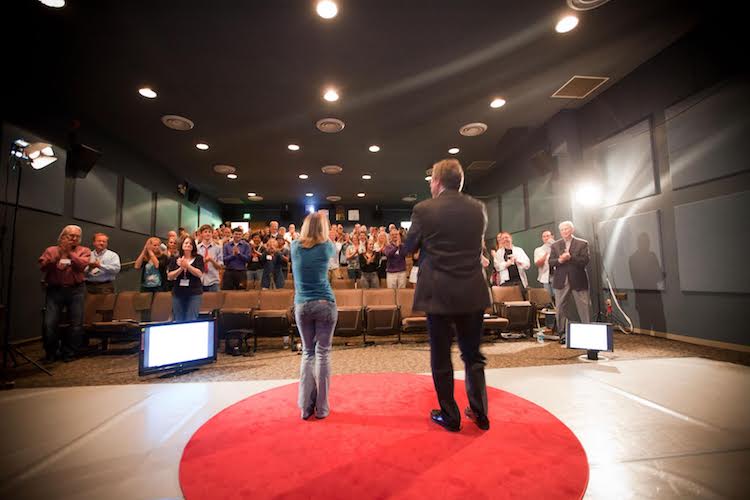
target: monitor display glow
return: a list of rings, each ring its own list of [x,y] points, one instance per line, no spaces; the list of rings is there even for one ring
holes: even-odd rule
[[[214,321],[203,321],[151,325],[145,328],[142,333],[139,372],[142,375],[166,370],[192,367],[216,361],[216,341]]]
[[[591,323],[587,324],[579,323],[569,323],[567,330],[567,348],[603,351],[613,351],[612,332],[612,328],[610,324],[604,323]]]

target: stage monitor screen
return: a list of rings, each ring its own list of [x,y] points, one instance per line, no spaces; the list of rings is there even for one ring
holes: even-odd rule
[[[142,330],[139,363],[139,375],[143,376],[164,371],[183,371],[216,361],[217,354],[216,350],[217,340],[214,320],[206,321],[202,320],[192,322],[160,324],[149,325]]]
[[[602,351],[613,351],[613,346],[612,325],[607,323],[569,323],[566,332],[566,344],[567,348]]]

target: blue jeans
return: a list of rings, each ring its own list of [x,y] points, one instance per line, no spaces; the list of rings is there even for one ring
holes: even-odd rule
[[[274,269],[273,276],[274,284],[277,289],[283,289],[285,284],[286,277],[288,273],[288,269],[280,268],[276,268],[278,269]]]
[[[295,312],[296,323],[299,330],[303,348],[301,364],[298,403],[303,415],[309,415],[314,411],[318,418],[323,418],[329,415],[328,393],[330,380],[330,353],[333,334],[337,320],[337,309],[335,303],[323,300],[316,300],[295,305]]]
[[[173,293],[173,321],[178,322],[193,321],[198,318],[201,301],[201,295],[191,295],[179,296]]]
[[[218,282],[210,285],[205,285],[202,287],[204,292],[216,292],[220,291],[219,284]]]
[[[262,282],[263,274],[263,269],[256,270],[247,270],[247,283],[248,289],[253,289],[256,281],[260,283]]]
[[[46,299],[44,348],[48,358],[56,355],[59,345],[61,354],[65,356],[74,355],[82,345],[83,337],[83,322],[85,293],[85,287],[83,283],[76,286],[68,287],[51,286],[47,288]],[[63,307],[67,307],[70,323],[70,327],[66,337],[60,342],[58,326]]]

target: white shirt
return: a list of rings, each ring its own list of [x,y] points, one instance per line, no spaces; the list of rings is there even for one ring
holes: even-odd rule
[[[512,246],[512,253],[515,258],[515,263],[518,269],[520,277],[524,287],[528,287],[528,280],[525,271],[530,268],[530,259],[522,248],[514,246]],[[507,261],[505,261],[505,248],[501,247],[496,252],[494,258],[494,264],[495,268],[498,272],[499,283],[502,284],[510,279],[509,272],[507,269],[509,266]]]
[[[203,273],[201,280],[203,286],[208,286],[219,283],[219,270],[211,263],[205,261],[206,249],[208,253],[220,267],[223,267],[223,246],[212,241],[207,246],[201,240],[197,245],[197,253],[203,257],[204,257],[204,265],[206,269],[202,269]]]
[[[100,255],[95,249],[91,251],[90,262],[100,261],[100,266],[94,268],[87,266],[84,271],[86,281],[94,283],[100,283],[113,281],[121,269],[121,262],[118,254],[106,248]]]
[[[549,257],[551,248],[551,244],[546,243],[541,246],[536,248],[534,251],[534,260],[535,262],[541,258],[546,254],[545,262],[543,266],[538,268],[539,269],[538,278],[538,282],[544,284],[548,284],[550,276],[549,275]]]
[[[335,255],[330,258],[329,263],[328,269],[331,270],[339,269],[340,265],[339,264],[339,255],[342,248],[342,242],[335,242],[334,245],[336,250]]]

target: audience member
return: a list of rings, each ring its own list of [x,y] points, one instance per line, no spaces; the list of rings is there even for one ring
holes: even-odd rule
[[[219,291],[219,281],[220,283],[219,272],[223,266],[223,250],[221,244],[212,240],[213,231],[211,225],[205,224],[200,227],[199,232],[201,239],[197,246],[197,253],[202,256],[204,265],[202,276],[202,281],[203,291],[208,292],[212,292]]]
[[[248,281],[247,283],[248,289],[253,289],[261,286],[263,276],[263,272],[265,257],[265,247],[262,242],[260,232],[256,232],[252,234],[250,245],[250,259],[247,266],[248,272]]]
[[[84,289],[84,270],[91,260],[91,249],[80,245],[82,231],[80,227],[75,225],[68,225],[60,232],[57,245],[46,248],[38,260],[46,287],[43,345],[46,353],[45,361],[52,362],[60,355],[64,361],[72,360],[78,352],[83,341]],[[63,308],[67,308],[70,326],[67,330],[67,335],[60,339],[58,333],[58,325]]]
[[[339,254],[341,250],[342,243],[338,241],[338,233],[336,227],[331,227],[329,231],[329,240],[333,243],[335,250],[335,254],[331,258],[329,264],[329,271],[328,275],[330,280],[343,278],[340,274]]]
[[[278,248],[277,252],[280,256],[281,260],[281,264],[279,268],[274,270],[275,274],[273,279],[277,289],[284,288],[286,278],[289,272],[290,252],[290,248],[280,231],[276,239]]]
[[[121,269],[121,264],[119,255],[113,251],[108,249],[108,236],[103,233],[95,233],[93,239],[93,249],[91,253],[89,264],[85,269],[86,288],[88,293],[97,294],[109,294],[114,293],[114,282]]]
[[[265,246],[266,251],[263,262],[263,272],[261,284],[261,289],[270,289],[272,280],[273,280],[274,286],[277,288],[283,288],[283,281],[280,287],[278,285],[278,277],[281,273],[282,261],[282,257],[278,250],[278,246],[277,239],[270,238]]]
[[[241,290],[246,288],[247,284],[247,265],[250,259],[250,245],[242,239],[242,228],[236,226],[232,231],[232,239],[223,245],[223,261],[225,268],[222,283],[222,290]]]
[[[174,281],[173,290],[173,317],[175,322],[195,321],[198,317],[200,310],[201,296],[203,292],[202,278],[204,266],[202,255],[198,254],[195,242],[189,235],[181,240],[179,256],[170,258],[168,265],[168,279]]]
[[[534,250],[534,260],[538,270],[538,276],[537,281],[542,284],[543,288],[550,294],[551,300],[554,300],[554,294],[551,286],[549,260],[551,246],[554,241],[554,236],[550,230],[543,230],[541,234],[542,241],[542,245]]]
[[[141,277],[140,286],[141,292],[157,292],[167,290],[167,281],[166,272],[168,260],[168,255],[162,253],[160,240],[156,237],[151,237],[147,239],[143,249],[137,258],[134,264],[134,269],[141,269]]]
[[[391,243],[385,247],[384,252],[387,259],[386,275],[387,285],[388,288],[406,288],[406,251],[401,239],[400,233],[394,229],[391,234]]]
[[[362,275],[360,282],[360,287],[364,289],[380,287],[380,279],[377,272],[380,264],[380,254],[374,250],[374,243],[371,239],[366,242],[365,252],[359,254],[359,262]]]
[[[521,286],[523,290],[528,287],[528,283],[525,271],[530,268],[530,260],[523,249],[512,244],[512,235],[504,231],[497,236],[501,246],[497,250],[494,256],[494,262],[495,268],[498,272],[498,281],[500,286]]]
[[[279,223],[276,221],[271,221],[268,227],[269,230],[268,235],[271,238],[275,239],[278,235],[279,227]]]
[[[360,259],[359,259],[361,247],[358,240],[352,240],[347,233],[346,238],[348,242],[345,248],[342,246],[342,252],[345,252],[345,257],[347,264],[347,273],[349,279],[358,280],[361,276],[360,263]]]
[[[589,262],[589,249],[587,241],[573,236],[575,228],[571,221],[564,221],[559,224],[561,239],[554,242],[550,249],[549,265],[553,275],[553,286],[555,293],[557,316],[557,325],[561,343],[565,343],[565,332],[569,319],[566,310],[572,297],[580,319],[584,324],[590,322],[590,312],[591,302],[589,292],[589,285],[586,267]]]

